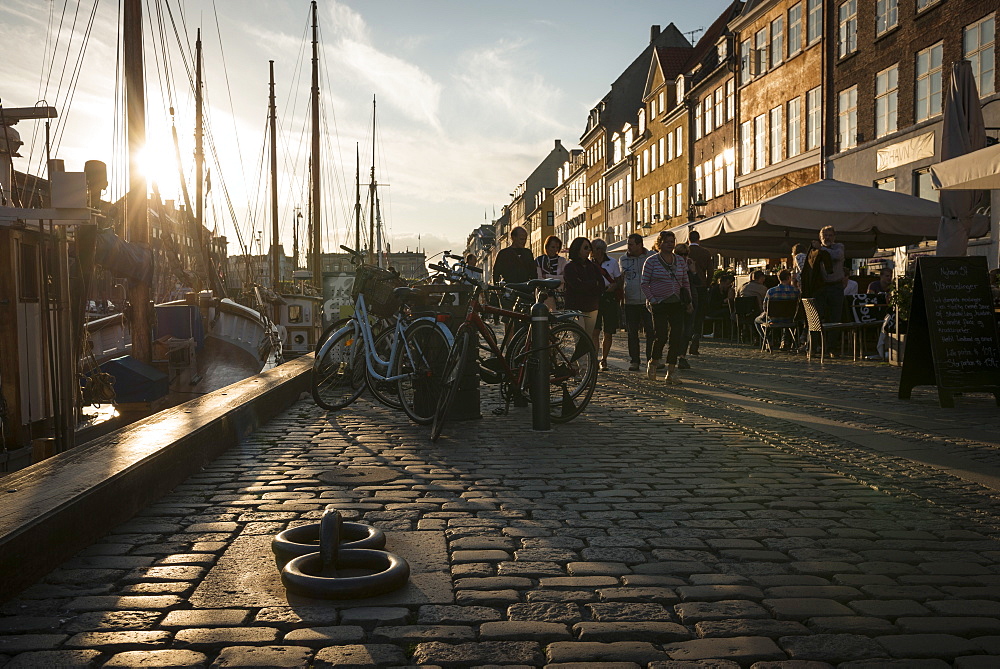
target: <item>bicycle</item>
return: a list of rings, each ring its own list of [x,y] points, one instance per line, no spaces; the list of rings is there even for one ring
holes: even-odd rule
[[[524,396],[528,381],[528,362],[532,351],[529,331],[530,315],[522,311],[504,309],[483,303],[480,299],[483,290],[506,290],[533,294],[536,289],[549,290],[557,288],[560,282],[556,279],[535,279],[524,283],[490,286],[481,281],[469,281],[477,287],[470,300],[465,320],[458,329],[444,369],[443,387],[439,397],[432,426],[432,442],[438,439],[472,353],[476,348],[474,341],[477,334],[485,341],[485,349],[493,356],[485,369],[497,375],[501,384],[501,394],[506,400],[505,412],[516,395]],[[596,384],[598,357],[591,338],[578,324],[569,320],[578,316],[574,311],[552,315],[548,349],[550,357],[550,416],[553,422],[566,423],[580,414],[590,401]],[[513,319],[519,324],[505,335],[505,352],[480,313],[496,314]]]
[[[392,273],[369,265],[359,264],[354,284],[355,312],[347,324],[331,336],[322,346],[313,364],[312,394],[318,405],[329,410],[338,410],[353,403],[367,386],[379,401],[403,409],[411,419],[420,424],[431,424],[440,386],[440,374],[454,339],[435,311],[413,312],[409,305],[419,297],[413,289],[396,285],[398,279]],[[385,316],[399,304],[399,316],[392,327],[376,337],[372,331],[371,314]],[[396,383],[398,402],[387,392],[386,383]],[[360,253],[342,245],[342,248],[360,260]]]

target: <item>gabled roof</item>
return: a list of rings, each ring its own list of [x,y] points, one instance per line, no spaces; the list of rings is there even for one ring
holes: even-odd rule
[[[684,71],[684,67],[690,57],[692,51],[692,47],[656,47],[653,52],[642,97],[644,99],[651,93],[654,88],[655,75],[659,70],[665,82],[671,82]]]
[[[738,16],[744,7],[744,2],[740,0],[734,0],[716,19],[697,42],[691,55],[684,69],[689,72],[702,63],[715,48],[719,37],[726,33],[728,23]]]

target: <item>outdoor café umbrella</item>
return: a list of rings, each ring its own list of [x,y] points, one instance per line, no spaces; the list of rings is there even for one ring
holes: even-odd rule
[[[1000,145],[995,145],[944,161],[931,167],[932,181],[935,188],[942,190],[984,189],[1000,189]]]
[[[828,179],[824,179],[792,190],[700,221],[695,221],[673,228],[678,242],[687,242],[689,230],[695,229],[701,234],[701,243],[705,248],[730,257],[776,257],[789,255],[793,245],[818,239],[819,229],[830,224],[837,230],[837,241],[844,243],[847,255],[854,257],[870,257],[876,249],[900,246],[935,238],[941,215],[938,203],[906,194]]]
[[[977,88],[970,63],[967,59],[954,62],[944,103],[941,158],[945,160],[970,153],[986,146],[985,126]],[[988,221],[985,216],[975,214],[983,200],[984,192],[979,190],[949,190],[940,193],[941,219],[938,232],[936,254],[940,256],[963,256],[967,253],[969,237],[985,235],[988,229]]]

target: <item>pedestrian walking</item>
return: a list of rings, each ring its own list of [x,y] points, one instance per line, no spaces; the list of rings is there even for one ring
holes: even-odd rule
[[[652,247],[656,253],[646,260],[643,267],[641,286],[652,314],[655,333],[651,358],[647,365],[647,377],[655,381],[657,367],[660,362],[665,344],[667,348],[667,370],[666,383],[676,385],[681,383],[676,372],[677,358],[683,341],[684,313],[693,311],[686,260],[674,253],[675,235],[669,231],[661,231]]]
[[[677,367],[680,371],[690,369],[690,364],[687,360],[686,356],[693,343],[695,328],[696,316],[699,310],[699,295],[693,288],[703,275],[697,264],[690,256],[688,244],[676,244],[674,253],[687,261],[687,271],[689,282],[692,287],[691,291],[692,309],[684,314],[684,326],[683,341],[678,356]]]
[[[646,299],[640,284],[644,261],[654,253],[644,248],[642,235],[634,233],[627,237],[627,253],[619,258],[619,267],[623,278],[624,300],[624,311],[630,362],[629,371],[638,371],[641,364],[639,330],[643,330],[645,342],[644,350],[646,362],[650,360],[654,333],[651,315],[646,305]]]
[[[700,354],[700,342],[708,309],[708,290],[716,264],[717,259],[715,255],[700,245],[700,233],[696,230],[690,230],[688,243],[689,259],[694,262],[696,269],[691,287],[693,300],[695,307],[694,321],[692,327],[693,331],[688,349],[689,354],[696,356]]]
[[[545,241],[543,248],[544,252],[535,260],[538,279],[552,279],[557,278],[562,282],[567,261],[561,254],[563,244],[561,238],[551,234]],[[546,304],[551,311],[561,308],[564,301],[562,283],[559,288],[549,292]]]
[[[623,295],[621,270],[617,262],[610,258],[607,254],[607,244],[605,240],[597,238],[591,241],[591,250],[592,260],[598,268],[604,281],[604,290],[600,298],[597,320],[592,336],[596,348],[602,331],[604,336],[601,345],[601,353],[600,368],[604,370],[608,369],[607,359],[613,342],[613,336],[619,327],[621,306]]]
[[[601,295],[604,291],[604,281],[596,264],[590,260],[591,244],[587,238],[579,237],[571,242],[569,249],[569,261],[565,267],[563,279],[566,309],[581,311],[580,325],[591,337],[596,324]]]

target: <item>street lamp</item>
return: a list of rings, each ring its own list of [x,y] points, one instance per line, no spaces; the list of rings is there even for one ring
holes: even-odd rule
[[[696,199],[691,204],[689,210],[689,217],[694,220],[706,218],[705,211],[707,204],[701,192],[699,192]]]

